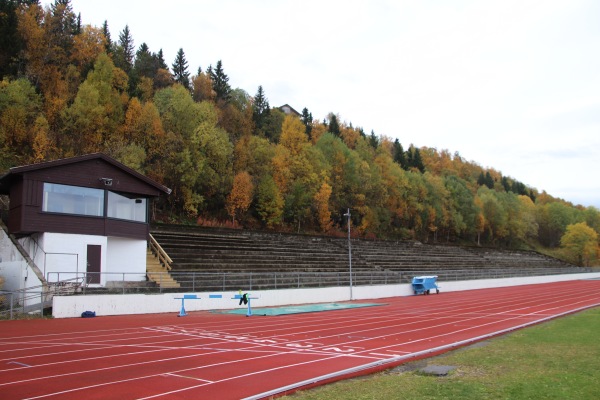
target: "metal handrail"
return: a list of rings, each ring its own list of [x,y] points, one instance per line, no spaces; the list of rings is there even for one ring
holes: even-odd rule
[[[248,271],[236,272],[214,271],[214,272],[190,270],[156,273],[164,276],[171,275],[181,286],[176,288],[165,288],[152,286],[146,281],[139,281],[139,273],[99,273],[106,276],[106,281],[114,284],[109,287],[86,286],[87,279],[84,273],[78,273],[84,276],[82,280],[78,275],[79,280],[83,281],[82,290],[75,294],[132,293],[150,293],[216,290],[237,290],[241,288],[252,290],[257,290],[312,287],[334,287],[347,286],[349,282],[348,271],[306,271],[254,272]],[[600,272],[596,269],[575,267],[571,268],[489,269],[430,270],[412,271],[368,270],[353,270],[353,283],[357,286],[372,285],[409,284],[414,276],[427,275],[438,275],[438,281],[452,281],[482,279],[494,279],[549,275]],[[58,279],[59,274],[74,275],[67,272],[54,272]]]

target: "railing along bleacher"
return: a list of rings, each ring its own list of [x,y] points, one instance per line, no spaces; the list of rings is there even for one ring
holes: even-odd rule
[[[140,274],[128,273],[100,273],[103,286],[86,284],[89,280],[85,273],[78,273],[76,278],[81,284],[79,289],[64,294],[71,295],[104,294],[158,293],[171,292],[197,292],[217,290],[225,291],[252,290],[271,290],[282,289],[349,286],[350,281],[348,272],[308,272],[304,271],[290,272],[210,272],[188,271],[170,271],[170,276],[180,284],[180,288],[162,288],[156,283],[139,280]],[[410,284],[413,277],[423,275],[437,275],[439,282],[484,279],[493,279],[536,276],[599,272],[591,268],[571,268],[484,269],[426,270],[395,271],[385,270],[354,270],[352,276],[354,286],[401,284]],[[56,272],[52,282],[60,282],[60,273]],[[63,275],[73,277],[73,273],[64,271]]]

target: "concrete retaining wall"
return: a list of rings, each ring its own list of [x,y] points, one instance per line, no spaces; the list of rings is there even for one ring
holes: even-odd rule
[[[53,302],[53,317],[58,318],[80,317],[83,311],[95,311],[98,316],[158,313],[180,313],[182,293],[164,294],[100,295],[70,296],[55,296]],[[350,287],[330,287],[325,288],[291,289],[252,291],[251,296],[259,298],[252,301],[252,308],[301,304],[320,303],[346,301],[350,300]],[[600,279],[600,273],[589,273],[519,278],[511,278],[445,282],[438,282],[441,292],[448,292],[545,283],[583,279]],[[185,311],[194,311],[238,308],[238,301],[232,298],[237,292],[199,292],[195,293],[201,300],[185,300]],[[412,286],[408,284],[396,285],[362,286],[352,287],[352,300],[363,300],[407,296],[413,295]],[[209,298],[209,294],[222,294],[222,299]]]

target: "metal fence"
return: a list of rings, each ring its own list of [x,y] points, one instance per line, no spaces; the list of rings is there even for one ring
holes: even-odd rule
[[[45,304],[44,298],[47,294],[39,287],[15,291],[8,291],[0,290],[0,319],[14,319],[17,315],[30,314],[34,314],[43,315]]]
[[[335,271],[331,272],[308,272],[304,271],[288,272],[218,272],[177,271],[162,275],[167,283],[167,277],[175,279],[179,287],[166,287],[161,284],[161,275],[158,276],[158,282],[147,280],[142,273],[100,273],[103,285],[90,284],[91,280],[87,273],[59,272],[47,274],[48,285],[17,291],[0,291],[0,318],[13,318],[17,315],[26,314],[43,315],[45,308],[51,307],[51,299],[55,295],[124,294],[147,293],[220,291],[261,290],[300,288],[341,287],[350,285],[350,272]],[[352,270],[352,286],[400,284],[409,284],[414,276],[438,275],[438,282],[483,279],[493,279],[568,274],[582,274],[600,271],[597,269],[572,267],[574,268],[474,269],[404,271],[374,270]],[[96,279],[99,273],[94,273]]]
[[[226,290],[265,290],[295,288],[328,287],[350,286],[350,272],[332,271],[323,271],[309,272],[305,271],[285,272],[217,272],[176,271],[169,273],[152,273],[156,282],[140,279],[140,274],[126,273],[102,273],[102,281],[107,283],[101,287],[85,283],[90,281],[87,273],[54,273],[47,278],[56,285],[62,283],[61,276],[69,276],[72,282],[79,282],[78,286],[71,284],[73,294],[127,293],[149,293]],[[352,284],[355,286],[411,283],[413,277],[423,275],[438,275],[438,281],[451,281],[521,277],[595,272],[590,268],[536,268],[514,269],[509,268],[487,269],[425,270],[418,271],[358,270],[352,271]],[[178,287],[168,287],[164,285],[172,279],[177,282]]]

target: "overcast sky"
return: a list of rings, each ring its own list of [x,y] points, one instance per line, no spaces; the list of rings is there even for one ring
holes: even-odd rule
[[[600,0],[481,1],[323,0],[159,0],[71,0],[75,13],[81,13],[83,23],[100,27],[106,19],[114,41],[127,24],[137,47],[144,41],[154,53],[162,48],[166,63],[171,66],[179,48],[183,48],[192,74],[220,60],[233,88],[241,88],[253,96],[261,84],[272,107],[287,103],[300,112],[305,106],[320,121],[331,111],[339,115],[341,120],[380,135],[399,139],[405,149],[411,144],[446,149],[484,167],[491,167],[532,187],[580,205],[600,207],[600,55]]]

